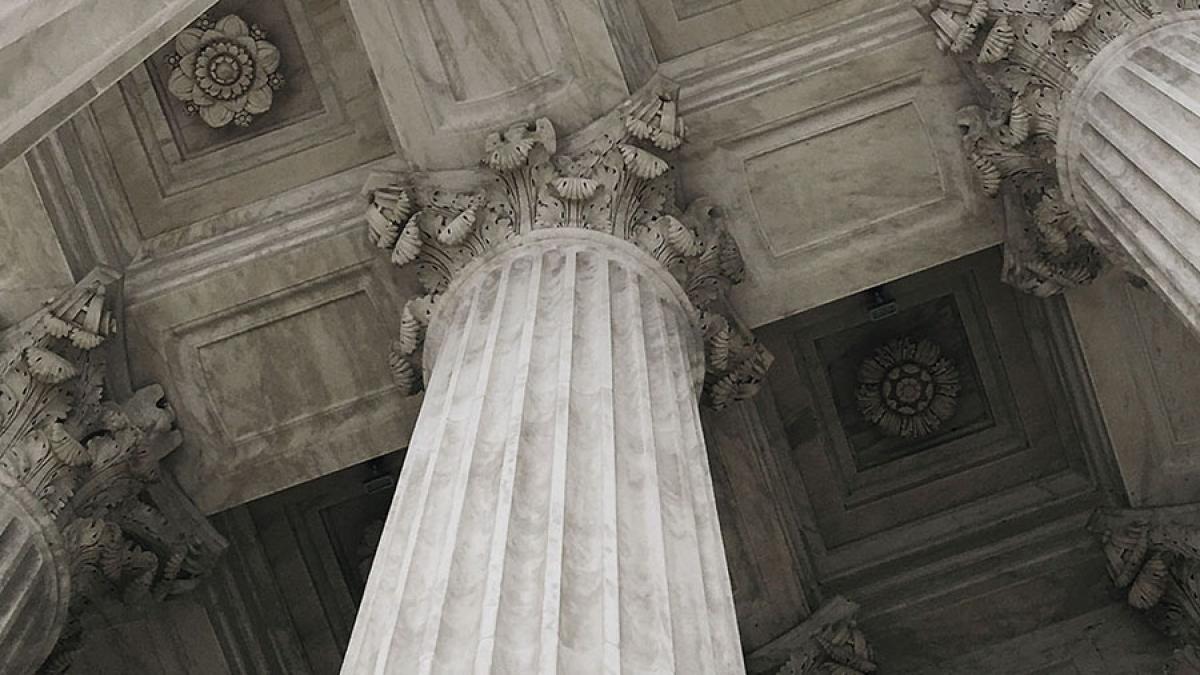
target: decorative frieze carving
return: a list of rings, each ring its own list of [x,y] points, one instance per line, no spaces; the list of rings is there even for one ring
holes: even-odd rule
[[[267,34],[257,24],[249,24],[239,16],[231,14],[215,21],[206,14],[174,39],[175,52],[167,60],[172,69],[168,82],[168,91],[183,103],[188,114],[197,114],[209,127],[220,128],[232,123],[240,127],[249,127],[256,118],[270,110],[274,100],[274,92],[283,88],[285,81],[280,70],[280,52],[267,38]]]
[[[514,125],[487,138],[483,163],[487,170],[375,177],[366,187],[371,241],[389,251],[396,265],[414,265],[427,294],[408,302],[403,311],[401,331],[394,343],[391,364],[396,379],[406,391],[417,392],[422,386],[418,352],[439,299],[466,265],[505,241],[538,229],[568,227],[597,230],[631,241],[655,257],[682,285],[697,311],[696,319],[706,339],[707,373],[703,400],[716,409],[753,394],[772,358],[745,327],[721,311],[728,288],[743,279],[744,267],[737,245],[724,227],[719,209],[702,199],[681,210],[677,203],[671,165],[660,155],[679,147],[687,132],[677,111],[676,88],[654,83],[595,124],[560,144],[552,124],[546,118]]]
[[[957,56],[980,87],[983,105],[964,108],[960,121],[965,151],[984,192],[994,197],[1005,191],[1012,197],[1010,204],[1024,211],[1023,221],[1009,228],[1006,255],[1005,281],[1035,295],[1048,295],[1095,280],[1103,263],[1097,247],[1117,263],[1124,263],[1124,257],[1107,236],[1085,222],[1064,201],[1056,167],[1056,141],[1061,106],[1082,71],[1101,49],[1130,28],[1165,11],[1197,8],[1195,0],[916,0],[915,4],[935,26],[939,47]]]
[[[1153,625],[1176,641],[1180,648],[1165,672],[1172,673],[1196,673],[1200,662],[1195,655],[1200,646],[1200,514],[1193,510],[1164,508],[1132,511],[1101,511],[1094,515],[1089,527],[1102,541],[1110,575],[1115,586],[1126,591],[1126,600],[1130,606],[1142,612]]]
[[[861,414],[888,435],[909,438],[920,438],[933,433],[954,415],[960,390],[958,369],[952,361],[942,355],[941,347],[931,340],[906,337],[891,341],[880,347],[860,365],[858,376],[857,401]]]
[[[160,471],[159,462],[182,443],[160,385],[147,386],[119,403],[105,390],[106,361],[101,347],[118,326],[106,302],[106,284],[114,280],[113,274],[96,271],[72,290],[0,337],[0,471],[5,479],[31,494],[46,517],[38,523],[25,522],[30,532],[62,543],[66,564],[59,572],[62,588],[69,588],[69,613],[48,629],[60,637],[41,670],[62,673],[68,666],[90,612],[111,612],[115,606],[154,600],[189,589],[212,567],[225,542]],[[24,592],[30,582],[11,567],[0,567],[0,593]],[[0,641],[18,640],[17,627],[0,624]],[[4,539],[0,541],[0,556],[20,542]],[[28,655],[30,662],[39,662],[44,655]]]

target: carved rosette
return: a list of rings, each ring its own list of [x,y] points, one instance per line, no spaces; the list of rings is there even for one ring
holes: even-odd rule
[[[1200,662],[1195,656],[1200,646],[1200,529],[1196,522],[1196,514],[1170,513],[1168,509],[1134,511],[1101,511],[1094,515],[1088,527],[1100,537],[1108,563],[1108,570],[1115,586],[1126,591],[1126,600],[1130,606],[1142,612],[1153,625],[1177,642],[1180,648],[1165,672],[1193,673]]]
[[[1009,205],[1024,212],[1015,214],[1006,237],[1005,280],[1023,290],[1044,297],[1095,280],[1102,268],[1101,250],[1120,265],[1127,261],[1106,235],[1082,220],[1064,203],[1056,166],[1056,142],[1061,106],[1082,72],[1103,47],[1134,26],[1167,11],[1197,9],[1196,0],[914,0],[917,7],[935,26],[939,47],[957,56],[980,87],[984,105],[965,108],[960,117],[965,152],[984,192],[993,198],[1004,192]]]
[[[857,404],[863,417],[880,428],[887,435],[908,438],[921,438],[932,434],[955,414],[960,390],[958,369],[951,360],[943,356],[941,348],[930,340],[907,337],[891,341],[878,349],[861,364],[858,375]]]
[[[274,92],[283,88],[285,81],[280,71],[280,51],[268,40],[266,32],[232,13],[215,22],[206,15],[176,37],[174,43],[175,53],[168,56],[167,63],[172,69],[167,83],[170,93],[184,103],[186,112],[198,115],[209,127],[220,128],[232,123],[240,127],[249,127],[256,118],[269,111],[274,101]]]
[[[7,663],[26,663],[45,672],[63,672],[79,643],[82,616],[90,610],[160,598],[189,589],[213,564],[224,543],[185,497],[159,476],[159,461],[182,443],[171,409],[163,400],[163,389],[156,384],[137,391],[125,402],[115,403],[104,392],[105,362],[99,348],[117,327],[105,303],[106,273],[94,273],[73,290],[0,337],[0,482],[10,486],[7,495],[28,494],[20,533],[61,544],[64,563],[58,571],[58,588],[68,593],[61,599],[69,610],[43,627],[43,642],[20,638],[30,617],[0,619],[0,650]],[[23,574],[19,566],[0,564],[0,592],[6,597],[28,592],[37,581]],[[24,545],[13,538],[0,540],[0,561],[12,561],[11,547]],[[31,602],[39,610],[54,611],[53,598],[44,596]],[[14,511],[7,503],[0,505],[0,515],[12,520]]]
[[[719,209],[701,199],[682,210],[677,203],[671,165],[661,154],[681,145],[687,132],[677,112],[675,88],[653,85],[560,146],[553,125],[545,118],[516,125],[487,137],[483,162],[486,170],[374,177],[363,190],[369,201],[367,216],[372,243],[389,251],[395,265],[414,265],[427,294],[409,301],[403,310],[400,333],[392,346],[391,367],[401,388],[413,394],[423,387],[418,354],[439,301],[458,271],[503,242],[540,229],[570,227],[601,231],[625,239],[651,254],[683,287],[695,310],[695,321],[705,337],[707,364],[703,401],[716,409],[754,394],[772,358],[747,329],[721,310],[730,286],[743,280],[744,269],[740,251],[722,223]]]

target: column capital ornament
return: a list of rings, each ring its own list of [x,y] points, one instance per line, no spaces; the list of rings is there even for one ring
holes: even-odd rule
[[[1197,9],[1196,0],[917,0],[913,2],[935,27],[939,47],[955,55],[979,88],[982,105],[965,107],[960,113],[964,150],[984,193],[993,198],[1004,193],[1010,223],[1006,237],[1005,281],[1027,292],[1044,297],[1094,280],[1102,270],[1103,254],[1114,262],[1131,267],[1121,247],[1079,213],[1061,188],[1058,143],[1061,110],[1083,71],[1106,46],[1135,27],[1166,12]]]
[[[1088,528],[1101,539],[1108,565],[1108,570],[1115,586],[1125,591],[1126,603],[1144,614],[1151,624],[1174,640],[1179,648],[1166,669],[1166,673],[1195,673],[1200,663],[1196,653],[1200,648],[1200,511],[1193,507],[1164,507],[1153,509],[1121,510],[1102,510],[1093,515]]]
[[[832,673],[839,675],[866,675],[878,671],[878,660],[866,635],[857,624],[859,606],[841,596],[835,596],[827,601],[801,623],[769,643],[747,656],[748,671],[753,674],[772,673],[779,675],[814,675]]]
[[[6,616],[0,619],[0,660],[20,672],[26,669],[50,673],[65,672],[80,643],[81,632],[94,615],[117,612],[122,606],[158,599],[190,589],[211,568],[225,543],[160,468],[160,461],[180,446],[182,440],[161,386],[151,384],[119,402],[106,389],[106,344],[119,323],[108,305],[106,287],[118,280],[114,272],[98,270],[28,319],[0,334],[0,505],[0,517],[9,536],[0,539],[0,592],[12,601]]]
[[[858,627],[854,618],[844,618],[821,627],[806,646],[796,651],[780,670],[778,675],[817,675],[825,673],[834,673],[838,675],[866,675],[876,672],[878,668],[874,652],[862,630]]]
[[[677,110],[677,87],[657,80],[589,127],[567,139],[558,139],[553,124],[545,118],[519,123],[486,138],[481,169],[400,175],[376,174],[364,189],[371,243],[391,252],[391,261],[399,266],[413,265],[426,294],[408,302],[403,310],[400,333],[392,346],[391,365],[398,384],[412,394],[423,388],[419,354],[429,323],[434,319],[439,299],[468,263],[527,233],[549,228],[580,228],[607,233],[633,243],[654,257],[680,284],[694,308],[694,322],[704,336],[707,367],[702,400],[716,409],[755,393],[772,357],[743,325],[723,309],[729,287],[744,278],[744,265],[737,245],[724,226],[720,209],[702,198],[683,208],[678,203],[671,163],[663,156],[684,143],[687,129]]]

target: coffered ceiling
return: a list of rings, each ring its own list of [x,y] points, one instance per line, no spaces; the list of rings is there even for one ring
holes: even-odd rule
[[[972,189],[957,142],[953,111],[971,96],[950,62],[939,55],[926,23],[904,3],[733,0],[719,3],[645,0],[637,7],[609,1],[574,9],[530,0],[502,17],[484,3],[436,3],[413,0],[221,0],[190,30],[220,32],[230,46],[219,53],[195,54],[187,33],[168,44],[30,154],[30,161],[72,270],[102,261],[126,268],[128,336],[136,382],[162,381],[176,403],[188,446],[175,464],[180,481],[206,510],[215,511],[403,447],[420,399],[403,399],[387,378],[386,350],[403,304],[417,286],[367,245],[359,192],[371,171],[466,165],[477,161],[485,133],[535,115],[549,115],[565,135],[586,124],[653,76],[677,80],[691,139],[677,159],[685,197],[715,204],[746,255],[749,278],[734,300],[738,313],[751,326],[762,325],[994,244],[1002,213]],[[962,396],[962,414],[1004,430],[1013,412],[983,365],[978,373],[964,355],[963,375],[975,388]],[[871,465],[888,444],[861,439],[860,461]],[[964,294],[954,307],[969,335],[973,310]]]
[[[125,269],[126,333],[134,385],[162,382],[177,412],[187,445],[173,457],[176,478],[205,511],[217,512],[280,492],[221,518],[232,528],[252,529],[269,550],[299,552],[307,568],[273,571],[280,579],[322,577],[296,596],[273,601],[310,621],[313,658],[335,664],[352,618],[361,540],[385,499],[363,487],[374,475],[364,462],[404,449],[421,402],[390,382],[386,355],[403,307],[419,286],[368,244],[360,190],[372,172],[464,167],[478,160],[486,133],[543,114],[568,137],[655,77],[677,83],[690,141],[675,155],[684,201],[708,199],[745,253],[748,278],[733,297],[735,309],[777,357],[763,397],[704,415],[743,642],[749,652],[767,647],[831,596],[842,592],[865,607],[864,621],[893,670],[928,668],[974,644],[998,640],[1103,605],[1103,562],[1081,524],[1088,511],[1120,490],[1099,412],[1123,421],[1113,437],[1120,451],[1134,455],[1153,437],[1155,460],[1185,466],[1198,436],[1186,406],[1192,362],[1172,372],[1153,356],[1188,353],[1193,345],[1164,309],[1117,281],[1075,295],[1083,308],[1115,307],[1124,320],[1102,323],[1092,311],[1073,323],[1062,300],[1035,301],[1001,285],[998,243],[1006,214],[973,185],[958,141],[957,110],[974,97],[907,0],[581,0],[496,3],[480,0],[220,0],[194,29],[226,31],[256,67],[277,59],[268,103],[231,102],[230,119],[198,110],[239,82],[235,63],[204,96],[187,43],[165,45],[30,153],[27,181],[35,182],[72,274],[103,262]],[[1127,477],[1137,497],[1170,499],[1185,484],[1148,472]],[[1124,362],[1101,368],[1114,343],[1132,344]],[[299,487],[323,476],[336,488]],[[172,73],[192,67],[189,85]]]

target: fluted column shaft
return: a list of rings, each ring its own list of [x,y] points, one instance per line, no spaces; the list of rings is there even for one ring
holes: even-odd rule
[[[1115,257],[1128,261],[1165,296],[1195,332],[1200,333],[1200,11],[1170,13],[1137,25],[1104,47],[1083,71],[1063,106],[1058,135],[1058,172],[1067,199],[1079,209],[1096,233],[1096,237]]]
[[[529,233],[470,264],[439,301],[426,343],[427,392],[350,643],[342,673],[716,673],[743,673],[738,633],[698,409],[698,391],[704,368],[704,349],[689,302],[678,284],[647,253],[618,238],[578,228]]]

